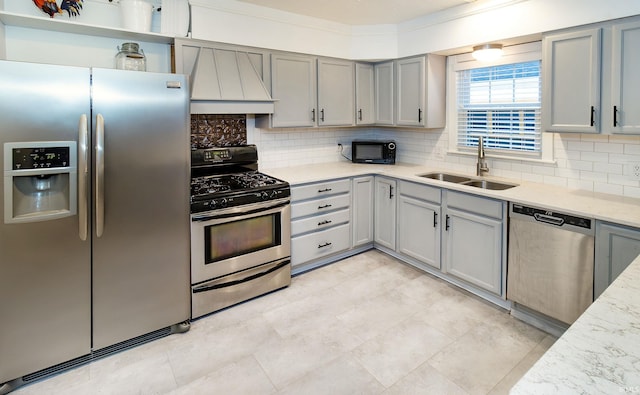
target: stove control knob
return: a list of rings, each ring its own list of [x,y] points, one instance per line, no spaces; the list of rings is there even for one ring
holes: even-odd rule
[[[268,193],[265,191],[261,193],[261,197],[263,200],[267,200],[269,197]]]
[[[227,205],[227,200],[228,199],[224,198],[220,201],[220,206],[222,207],[226,207]]]
[[[209,203],[209,208],[214,209],[212,208],[216,208],[217,204],[218,204],[216,200],[211,200]]]
[[[270,197],[273,198],[277,197],[278,192],[274,190],[273,192],[272,190]]]

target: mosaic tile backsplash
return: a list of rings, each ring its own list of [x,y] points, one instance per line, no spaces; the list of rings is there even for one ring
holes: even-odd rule
[[[247,145],[247,136],[246,115],[228,115],[206,114],[191,114],[191,149]]]

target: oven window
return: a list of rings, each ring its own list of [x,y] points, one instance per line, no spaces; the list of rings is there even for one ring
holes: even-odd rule
[[[212,263],[237,256],[273,247],[281,244],[281,215],[278,213],[256,217],[225,223],[209,226],[205,228],[205,244],[206,264]]]
[[[357,159],[382,159],[383,146],[381,145],[359,145],[357,149]]]

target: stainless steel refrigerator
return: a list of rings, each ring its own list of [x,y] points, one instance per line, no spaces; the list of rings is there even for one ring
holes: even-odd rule
[[[0,186],[2,219],[0,225],[0,384],[76,358],[82,359],[120,343],[166,329],[188,320],[190,315],[189,231],[189,98],[187,80],[182,75],[59,66],[0,61],[0,151],[4,172]]]

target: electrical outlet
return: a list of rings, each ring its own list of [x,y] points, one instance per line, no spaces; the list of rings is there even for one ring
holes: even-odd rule
[[[634,179],[639,180],[640,180],[640,163],[634,163],[632,169],[632,174]]]

